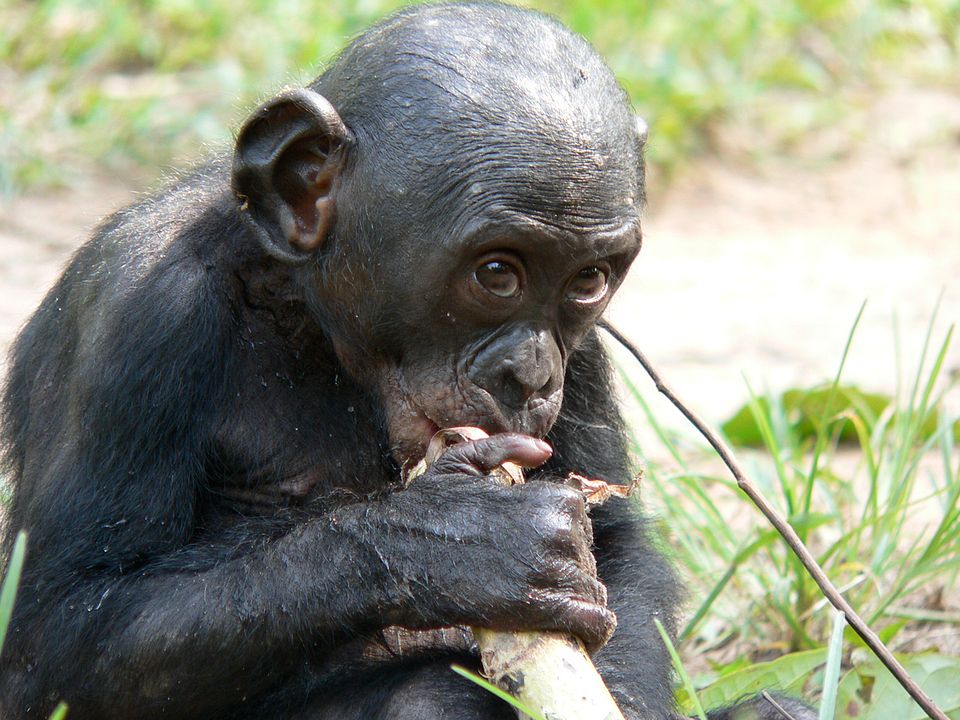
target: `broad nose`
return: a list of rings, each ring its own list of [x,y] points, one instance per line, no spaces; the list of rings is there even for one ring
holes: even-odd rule
[[[477,355],[468,372],[470,380],[489,392],[500,402],[509,407],[517,409],[524,407],[532,398],[549,396],[562,382],[562,361],[559,347],[550,333],[544,330],[526,329],[516,329],[493,340]]]

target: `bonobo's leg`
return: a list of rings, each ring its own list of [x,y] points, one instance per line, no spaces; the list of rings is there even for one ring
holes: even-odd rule
[[[418,662],[407,661],[388,667],[379,667],[345,676],[342,682],[324,688],[314,701],[287,715],[292,720],[516,720],[516,714],[509,705],[486,690],[453,672],[449,666],[455,662],[477,672],[476,662],[467,658],[439,660],[435,658]]]
[[[708,720],[816,720],[818,714],[806,704],[794,699],[772,694],[765,694],[751,698],[729,708],[708,712]]]
[[[449,720],[515,720],[516,714],[509,705],[486,690],[454,673],[446,663],[428,665],[411,672],[396,686],[391,694],[373,716],[377,720]]]

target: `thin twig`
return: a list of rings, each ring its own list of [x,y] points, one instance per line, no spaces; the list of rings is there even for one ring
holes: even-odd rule
[[[795,718],[786,711],[767,691],[762,691],[761,695],[777,712],[784,720],[795,720]]]
[[[875,633],[837,590],[790,524],[770,505],[749,480],[733,456],[732,452],[710,427],[683,403],[637,347],[608,322],[604,320],[599,324],[635,357],[653,381],[658,390],[690,421],[716,451],[735,478],[739,487],[751,500],[780,534],[833,606],[844,613],[849,624],[909,694],[932,720],[950,720],[947,716],[916,683]]]

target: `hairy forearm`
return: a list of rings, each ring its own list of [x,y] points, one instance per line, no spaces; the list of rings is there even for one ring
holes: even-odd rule
[[[297,525],[280,538],[262,541],[256,552],[248,551],[234,559],[222,559],[223,550],[211,547],[210,567],[201,572],[138,574],[79,588],[22,633],[39,638],[53,632],[64,638],[56,648],[56,657],[36,657],[37,671],[26,674],[13,692],[22,706],[42,704],[42,698],[53,696],[71,703],[71,715],[108,717],[124,708],[135,708],[138,718],[162,713],[166,717],[195,716],[206,707],[222,707],[290,675],[291,665],[301,662],[306,648],[316,655],[375,624],[381,601],[378,588],[386,586],[364,548],[353,542],[326,517]],[[96,665],[78,668],[76,662],[91,644],[100,648]]]

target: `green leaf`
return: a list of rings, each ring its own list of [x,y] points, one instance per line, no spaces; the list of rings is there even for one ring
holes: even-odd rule
[[[758,424],[755,419],[749,403],[740,407],[733,416],[721,425],[722,432],[732,444],[743,447],[763,447],[763,435]],[[770,402],[766,397],[757,398],[756,406],[762,414],[769,415],[770,409]]]
[[[708,708],[714,708],[729,705],[744,697],[756,694],[763,690],[774,687],[787,692],[798,692],[810,673],[826,661],[827,650],[823,648],[812,650],[788,654],[769,662],[755,664],[721,678],[699,693],[703,705]]]
[[[837,720],[890,720],[925,720],[927,716],[879,661],[874,659],[860,665],[848,672],[841,681],[838,690]],[[932,653],[902,655],[897,658],[913,678],[942,711],[955,720],[960,719],[960,658]]]
[[[9,563],[0,593],[0,653],[3,647],[13,610],[25,556],[27,536],[24,531],[19,531],[9,559]]]
[[[818,430],[826,424],[837,424],[831,428],[841,442],[857,442],[858,436],[851,417],[860,417],[866,419],[868,427],[872,427],[876,420],[892,402],[891,396],[875,393],[867,393],[852,385],[839,385],[835,389],[830,385],[819,385],[811,388],[795,388],[787,390],[778,397],[777,404],[782,407],[799,442],[816,438]],[[750,410],[750,405],[746,404],[721,426],[728,439],[736,445],[747,447],[758,447],[763,445],[763,433]],[[923,437],[927,438],[937,430],[937,417],[934,411],[923,422]],[[765,416],[769,416],[773,405],[768,398],[759,398],[756,406]]]

